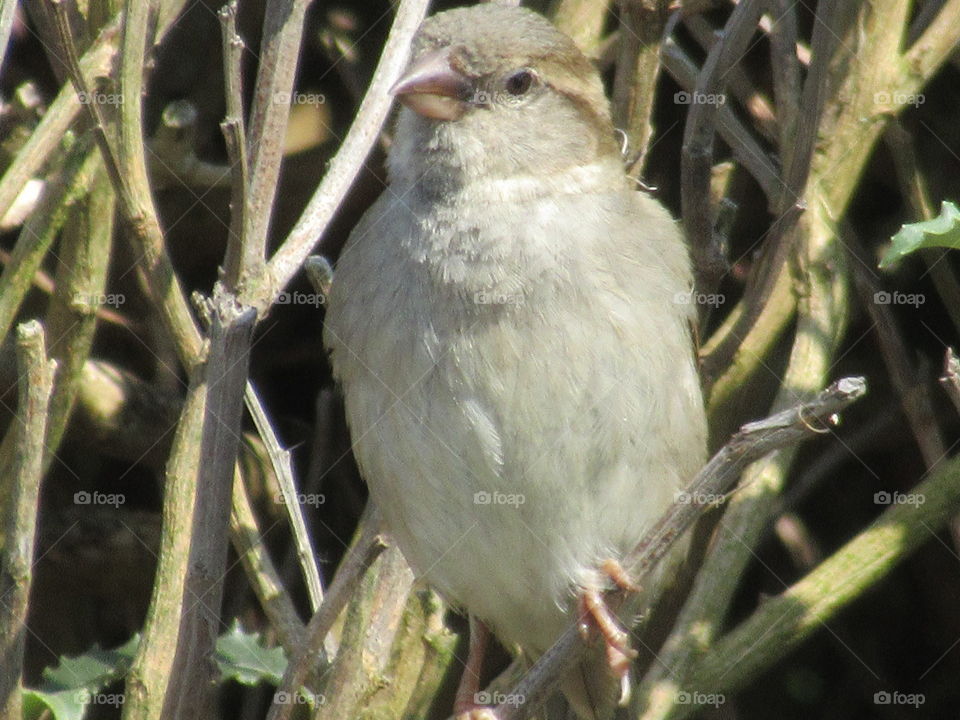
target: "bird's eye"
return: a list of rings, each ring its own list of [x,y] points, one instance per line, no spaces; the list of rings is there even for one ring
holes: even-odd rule
[[[505,81],[505,88],[508,93],[514,96],[521,96],[528,92],[536,80],[536,75],[532,70],[524,68],[510,74]]]

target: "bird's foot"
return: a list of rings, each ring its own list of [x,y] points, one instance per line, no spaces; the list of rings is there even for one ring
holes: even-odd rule
[[[583,588],[580,593],[578,599],[580,623],[580,631],[585,641],[589,639],[591,621],[600,633],[606,644],[607,661],[611,671],[621,682],[621,701],[629,695],[629,671],[632,660],[637,657],[637,652],[630,646],[628,633],[623,629],[618,619],[608,606],[601,591],[595,588]],[[618,561],[611,558],[602,563],[600,568],[614,583],[618,587],[627,592],[638,592],[642,589],[635,584]]]

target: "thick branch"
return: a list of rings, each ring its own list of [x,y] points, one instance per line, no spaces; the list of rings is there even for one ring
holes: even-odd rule
[[[18,413],[8,432],[16,436],[15,443],[3,444],[16,449],[11,458],[5,453],[1,459],[0,494],[4,499],[3,525],[0,529],[0,563],[0,668],[0,718],[20,718],[21,712],[19,688],[26,642],[26,621],[34,558],[36,528],[49,403],[53,387],[56,362],[48,359],[43,328],[37,321],[31,321],[18,327],[18,357],[21,372]]]

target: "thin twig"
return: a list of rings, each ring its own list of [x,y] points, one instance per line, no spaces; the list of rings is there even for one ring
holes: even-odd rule
[[[715,130],[721,105],[725,104],[725,83],[728,72],[742,57],[748,43],[755,33],[762,10],[759,0],[742,0],[732,12],[724,28],[722,39],[718,40],[708,54],[692,97],[684,133],[681,169],[681,198],[683,222],[691,252],[698,287],[709,293],[718,283],[722,266],[718,267],[717,258],[719,254],[714,240],[713,227],[714,216],[710,205],[710,184]]]
[[[199,360],[202,352],[201,338],[164,244],[164,238],[151,190],[146,164],[141,99],[144,89],[145,40],[143,28],[153,26],[156,21],[157,6],[147,0],[128,0],[125,12],[120,73],[122,102],[120,108],[118,155],[115,159],[106,157],[110,147],[105,141],[101,144],[108,168],[116,161],[123,170],[121,177],[112,179],[123,202],[126,217],[138,249],[138,272],[150,298],[158,305],[170,336],[175,340],[181,361],[188,367]]]
[[[356,177],[376,139],[393,100],[388,91],[406,65],[412,38],[426,12],[429,0],[401,0],[398,6],[395,20],[367,93],[357,112],[356,117],[336,156],[332,159],[322,182],[294,227],[268,264],[269,287],[262,288],[255,302],[271,303],[297,272],[323,233]]]
[[[933,407],[933,399],[926,383],[911,360],[911,353],[899,330],[888,300],[889,294],[882,291],[866,250],[848,222],[841,222],[840,227],[844,244],[852,255],[851,272],[862,305],[873,322],[882,356],[893,388],[917,446],[928,470],[942,459],[946,450]],[[919,306],[913,306],[913,312],[919,312]]]
[[[279,177],[289,111],[289,100],[293,87],[302,38],[306,10],[309,3],[304,0],[268,0],[265,10],[259,63],[250,120],[247,130],[247,153],[249,168],[243,238],[243,283],[259,284],[266,259],[267,239]]]
[[[311,612],[315,612],[323,602],[323,592],[322,583],[312,549],[301,503],[297,501],[298,494],[289,450],[283,448],[274,430],[267,413],[252,383],[248,380],[245,387],[244,399],[268,455],[274,473],[271,479],[276,483],[273,495],[274,501],[284,505],[294,538],[294,544],[309,595]],[[195,293],[196,308],[204,324],[208,326],[212,319],[209,305],[199,293]]]
[[[140,323],[113,310],[100,306],[95,310],[99,321],[127,329],[132,333],[136,333]],[[33,287],[47,295],[51,295],[55,289],[54,281],[50,274],[41,268],[35,271],[32,280]],[[5,266],[12,262],[13,254],[6,250],[0,248],[0,265]],[[0,280],[1,287],[4,281]]]
[[[66,67],[67,75],[92,122],[96,141],[100,148],[104,163],[115,187],[123,186],[123,178],[116,152],[106,131],[109,124],[104,112],[102,103],[96,101],[96,93],[92,92],[91,87],[80,65],[76,44],[71,33],[71,27],[65,0],[49,0],[53,13],[54,23],[57,33],[58,48],[61,52],[61,57]]]
[[[749,76],[741,67],[735,65],[727,71],[726,83],[731,95],[736,98],[753,119],[754,126],[761,135],[771,143],[776,142],[777,119],[768,99],[762,95]],[[708,20],[701,15],[695,15],[684,18],[684,24],[703,49],[708,52],[717,44],[717,34]]]
[[[289,451],[281,446],[267,414],[252,384],[248,382],[245,391],[245,401],[258,432],[263,441],[269,456],[277,482],[275,497],[278,501],[282,500],[290,523],[298,558],[308,592],[312,612],[316,612],[323,603],[324,595],[321,580],[312,549],[303,512],[302,504],[297,501],[297,490]]]
[[[231,169],[231,203],[230,224],[224,264],[224,279],[229,290],[236,293],[244,271],[259,272],[265,259],[259,246],[244,235],[247,212],[248,164],[242,92],[242,53],[245,45],[236,30],[237,1],[233,0],[224,5],[218,13],[221,24],[226,104],[226,116],[221,124]],[[241,256],[245,250],[250,252],[250,256]]]
[[[930,78],[944,61],[956,52],[957,38],[957,29],[960,25],[960,0],[949,0],[905,55],[902,67],[912,78]]]
[[[11,254],[0,275],[0,337],[6,337],[29,287],[56,237],[67,220],[72,209],[88,190],[100,164],[100,159],[87,143],[79,142],[77,148],[69,154],[60,173],[48,183],[45,194],[38,207],[23,225]]]
[[[97,322],[96,310],[100,306],[109,303],[111,296],[106,293],[109,261],[113,238],[116,197],[97,154],[92,156],[96,159],[97,170],[86,189],[88,196],[73,209],[69,222],[64,225],[56,252],[57,264],[55,290],[49,302],[44,323],[46,331],[54,340],[50,348],[51,357],[57,360],[59,366],[55,391],[50,403],[44,463],[45,472],[50,467],[72,414],[84,366],[91,353]],[[123,298],[118,293],[113,298]]]
[[[128,225],[138,246],[138,271],[148,294],[160,307],[167,329],[176,341],[181,358],[188,367],[200,359],[202,350],[201,339],[188,308],[178,279],[163,244],[163,237],[152,198],[144,157],[140,100],[143,91],[144,37],[143,28],[153,26],[152,4],[142,0],[129,0],[125,17],[121,63],[121,96],[131,100],[120,104],[120,141],[115,152],[106,134],[106,121],[100,103],[87,101],[84,105],[95,124],[94,132],[108,173],[122,204]],[[60,49],[66,59],[70,80],[78,92],[90,98],[89,82],[79,61],[62,0],[50,0],[53,7]],[[161,23],[161,34],[170,26]],[[132,23],[135,29],[127,31]]]
[[[767,199],[768,205],[772,206],[780,191],[779,170],[746,126],[726,102],[719,109],[717,130],[722,138],[730,147],[735,157],[757,182]],[[665,71],[688,93],[694,93],[697,84],[698,68],[691,58],[670,38],[661,47],[661,58]]]
[[[797,55],[797,47],[798,37],[796,4],[788,0],[766,0],[773,18],[768,34],[770,39],[770,61],[773,83],[778,135],[778,144],[781,156],[785,156],[786,150],[793,141],[799,119],[802,87],[800,65]]]
[[[0,69],[5,58],[9,57],[8,47],[18,5],[16,2],[4,2],[0,4]],[[1,218],[4,213],[0,213]]]
[[[801,90],[800,106],[804,111],[798,118],[795,127],[796,132],[785,146],[781,147],[784,185],[782,194],[776,209],[777,213],[787,213],[793,208],[803,204],[804,192],[810,170],[821,117],[827,98],[831,64],[837,49],[840,45],[843,20],[851,9],[828,3],[818,14],[813,30],[811,45],[811,62]],[[790,49],[785,47],[783,51],[790,55]],[[783,63],[792,62],[784,58]]]
[[[698,498],[711,498],[705,504],[715,503],[715,499],[732,487],[748,465],[775,450],[793,445],[826,429],[835,423],[837,413],[866,393],[865,379],[856,377],[838,380],[811,401],[776,414],[764,420],[748,423],[713,457],[692,482],[682,502],[676,503],[645,536],[634,552],[625,559],[624,567],[633,568],[632,576],[641,580],[667,552],[675,539],[693,525],[703,510],[696,507]]]

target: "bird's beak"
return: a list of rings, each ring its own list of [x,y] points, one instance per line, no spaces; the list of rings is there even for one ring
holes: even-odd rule
[[[469,107],[467,99],[470,89],[469,79],[451,65],[450,48],[442,48],[424,54],[411,64],[391,90],[403,104],[422,116],[435,120],[450,121],[458,120]]]

